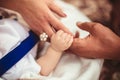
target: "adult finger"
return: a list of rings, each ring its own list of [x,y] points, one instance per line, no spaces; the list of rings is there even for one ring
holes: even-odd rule
[[[48,5],[51,10],[55,13],[62,17],[66,17],[66,15],[63,11],[59,6],[54,3],[56,2],[50,2],[53,3]]]
[[[89,32],[93,35],[94,35],[95,30],[96,32],[97,27],[100,27],[100,24],[99,23],[91,22],[86,22],[84,23],[78,22],[77,25],[79,28],[85,30]]]
[[[78,31],[76,31],[74,38],[79,38],[80,36],[80,32]]]
[[[60,22],[60,20],[58,20],[53,14],[49,14],[51,15],[49,19],[50,24],[52,25],[55,30],[63,30],[63,31],[72,35],[73,35],[69,30],[66,26],[65,28],[65,25]]]
[[[44,33],[45,31],[50,38],[54,33],[54,31],[51,26],[47,23],[45,23],[43,29]]]

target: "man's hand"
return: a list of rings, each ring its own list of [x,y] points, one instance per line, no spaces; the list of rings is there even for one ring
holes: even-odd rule
[[[120,59],[120,38],[109,29],[106,27],[98,23],[87,22],[85,23],[79,23],[76,25],[80,26],[78,27],[89,32],[90,34],[90,35],[83,39],[77,38],[74,39],[72,47],[70,49],[72,52],[77,54],[83,57],[92,58],[98,58],[113,59]]]
[[[50,37],[54,32],[51,27],[52,26],[55,30],[59,30],[60,29],[68,33],[72,33],[57,19],[54,15],[54,13],[55,13],[60,16],[63,17],[67,16],[63,13],[63,12],[54,2],[54,0],[16,0],[18,1],[14,0],[0,0],[0,7],[2,7],[14,10],[20,13],[28,24],[30,25],[31,29],[39,35],[41,33],[46,32]]]

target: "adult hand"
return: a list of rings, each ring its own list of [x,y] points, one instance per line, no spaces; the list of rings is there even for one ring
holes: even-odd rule
[[[67,16],[62,12],[62,11],[54,2],[54,0],[16,0],[18,1],[14,0],[0,0],[1,2],[0,1],[0,6],[3,7],[17,11],[22,15],[26,22],[30,25],[31,29],[39,35],[40,33],[45,32],[46,32],[50,37],[54,32],[51,27],[51,26],[56,30],[62,29],[64,31],[68,33],[72,33],[55,17],[53,13],[55,13],[60,16],[63,17]]]
[[[98,58],[113,59],[119,59],[120,61],[120,38],[109,29],[106,27],[98,23],[88,22],[84,23],[79,23],[76,25],[80,26],[78,27],[89,32],[90,34],[90,35],[83,39],[77,38],[75,38],[72,45],[70,49],[73,53],[75,53],[83,57],[92,58]]]

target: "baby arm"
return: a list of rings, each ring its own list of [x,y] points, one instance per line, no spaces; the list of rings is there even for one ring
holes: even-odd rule
[[[51,39],[51,43],[47,51],[46,50],[46,54],[38,59],[37,62],[41,67],[41,72],[39,73],[45,76],[49,75],[49,73],[53,71],[53,70],[56,66],[60,59],[63,52],[64,51],[70,47],[73,41],[73,36],[71,36],[71,35],[66,33],[61,30],[60,29],[57,33],[52,35]]]

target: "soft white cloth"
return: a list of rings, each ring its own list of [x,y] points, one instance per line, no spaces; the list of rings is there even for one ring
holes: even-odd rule
[[[11,79],[15,79],[19,78],[26,79],[31,79],[48,80],[98,80],[98,79],[101,69],[103,62],[103,60],[101,59],[87,59],[77,56],[73,54],[67,53],[63,55],[55,70],[48,76],[42,76],[38,75],[38,74],[40,70],[40,66],[37,65],[35,61],[33,56],[32,55],[32,54],[36,54],[36,47],[34,47],[31,51],[12,68],[4,75],[2,77],[10,80]],[[9,20],[5,20],[5,22],[3,21],[0,22],[0,57],[1,57],[5,54],[13,49],[18,45],[19,45],[21,41],[25,39],[28,35],[28,29],[24,28],[21,27],[24,27],[20,25],[13,21]],[[90,21],[85,15],[80,12],[74,7],[71,5],[65,3],[59,0],[56,0],[57,2],[62,8],[67,15],[67,17],[61,20],[74,34],[76,31],[76,30],[80,32],[80,37],[82,38],[86,37],[89,33],[79,29],[76,26],[76,22],[78,21],[82,21],[82,22],[86,21]],[[44,50],[40,53],[43,53],[43,55],[49,45],[47,42]]]
[[[13,20],[7,19],[3,19],[5,20],[0,20],[0,58],[1,58],[16,47],[27,37],[29,36],[28,31],[28,29],[23,27],[22,25],[18,24],[19,23]],[[40,70],[40,66],[36,63],[32,54],[36,54],[36,52],[37,46],[36,46],[25,56],[15,65],[2,76],[2,78],[10,80],[14,80],[19,78],[23,75],[22,74],[26,73],[26,72],[39,74]]]

